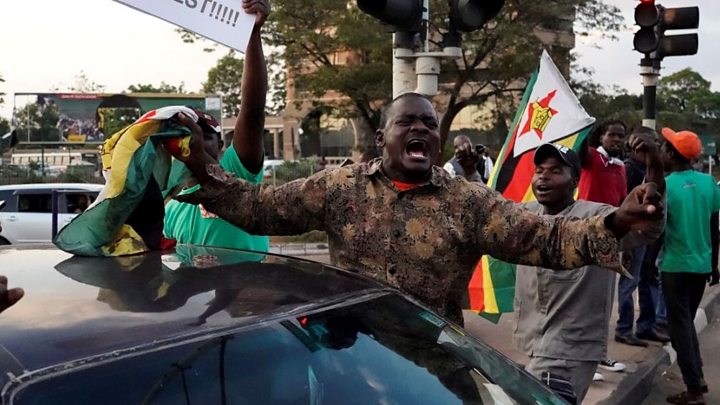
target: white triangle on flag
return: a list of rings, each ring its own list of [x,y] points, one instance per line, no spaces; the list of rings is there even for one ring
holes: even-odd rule
[[[515,157],[521,154],[534,149],[542,144],[556,141],[572,135],[594,123],[595,119],[588,115],[546,51],[543,51],[538,72],[526,105],[521,105],[520,110],[522,114],[518,124],[513,152]]]

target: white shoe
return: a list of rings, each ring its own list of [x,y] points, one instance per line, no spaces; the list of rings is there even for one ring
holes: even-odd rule
[[[604,375],[598,372],[595,372],[593,377],[593,381],[605,381]]]
[[[623,363],[615,361],[611,359],[607,359],[602,361],[597,365],[601,368],[605,370],[616,372],[620,372],[626,369],[626,365]]]

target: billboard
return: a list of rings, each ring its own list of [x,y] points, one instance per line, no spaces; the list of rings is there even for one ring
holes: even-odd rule
[[[18,130],[19,142],[41,142],[56,141],[72,143],[87,142],[100,142],[131,123],[148,111],[162,107],[174,105],[184,105],[203,110],[220,119],[222,107],[220,97],[215,95],[193,94],[148,93],[16,93],[13,123]],[[36,121],[36,117],[43,116],[45,111],[52,111],[50,118]],[[17,107],[18,100],[23,98],[27,100],[24,106]],[[29,114],[30,109],[37,113]]]

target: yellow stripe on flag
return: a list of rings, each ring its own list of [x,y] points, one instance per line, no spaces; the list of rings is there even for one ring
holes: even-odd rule
[[[490,271],[490,267],[488,257],[487,255],[483,255],[481,261],[482,259],[483,282],[484,294],[484,307],[483,312],[496,314],[500,312],[499,311]]]
[[[156,133],[161,124],[160,120],[148,120],[148,121],[137,123],[127,129],[114,146],[112,151],[110,179],[109,178],[106,198],[113,198],[119,195],[125,187],[127,178],[127,169],[134,154],[144,143],[149,136]]]

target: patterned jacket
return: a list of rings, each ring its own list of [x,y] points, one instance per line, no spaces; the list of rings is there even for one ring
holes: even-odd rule
[[[328,234],[332,263],[396,286],[456,321],[462,321],[461,309],[467,307],[467,286],[478,259],[485,253],[509,262],[558,269],[572,269],[593,263],[619,271],[617,238],[604,225],[605,216],[576,220],[560,217],[539,216],[529,212],[480,183],[471,183],[460,177],[454,178],[440,167],[434,167],[428,183],[406,191],[399,191],[381,170],[382,158],[369,162],[320,171],[305,179],[300,179],[277,187],[254,185],[233,176],[216,165],[207,165],[211,179],[197,192],[177,197],[181,201],[198,204],[251,234],[264,235],[292,235],[320,229]]]

